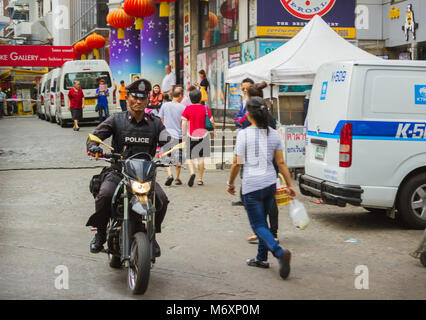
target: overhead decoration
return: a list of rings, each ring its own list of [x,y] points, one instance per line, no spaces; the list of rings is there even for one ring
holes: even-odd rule
[[[126,0],[123,7],[124,11],[129,15],[136,18],[135,29],[137,30],[141,30],[144,28],[144,24],[143,19],[152,16],[156,12],[156,7],[155,3],[151,0]]]
[[[76,43],[73,47],[74,49],[75,59],[79,59],[81,56],[81,52],[79,52],[77,44]]]
[[[86,38],[86,43],[90,49],[93,49],[94,56],[98,59],[100,58],[100,54],[98,49],[102,48],[105,46],[106,42],[105,38],[103,36],[96,34],[98,33],[94,33],[92,34]]]
[[[91,50],[87,44],[85,40],[82,40],[77,43],[76,42],[75,48],[77,52],[81,55],[81,60],[86,60],[87,58],[87,53],[88,55],[91,51]]]
[[[170,8],[169,3],[177,1],[175,0],[154,0],[154,2],[156,2],[160,3],[159,10],[159,17],[169,17],[170,15]]]
[[[108,24],[113,27],[118,29],[117,39],[124,39],[125,37],[125,30],[123,29],[129,28],[133,26],[135,22],[135,18],[134,17],[129,15],[124,11],[122,7],[119,7],[119,8],[112,11],[108,14],[107,19]]]
[[[227,19],[236,19],[236,18],[238,14],[238,0],[227,0],[222,4],[220,8],[220,12],[223,17]]]
[[[208,25],[210,30],[214,29],[217,25],[218,23],[218,19],[216,15],[214,13],[210,12],[209,13],[209,18]]]

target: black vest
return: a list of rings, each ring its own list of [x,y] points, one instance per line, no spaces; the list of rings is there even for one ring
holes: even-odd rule
[[[114,115],[113,122],[113,132],[112,145],[115,153],[122,153],[125,145],[127,149],[123,155],[126,158],[137,153],[146,152],[154,158],[159,140],[160,134],[164,127],[160,119],[154,116],[149,115],[145,115],[143,120],[137,124],[135,120],[133,120],[129,112],[122,112]]]

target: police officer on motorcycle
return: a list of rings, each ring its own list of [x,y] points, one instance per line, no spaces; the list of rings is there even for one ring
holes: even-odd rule
[[[114,114],[98,125],[93,134],[103,140],[112,136],[112,145],[115,153],[122,153],[125,158],[141,152],[145,152],[149,154],[154,158],[157,146],[162,146],[166,144],[169,136],[164,126],[159,118],[153,115],[145,114],[145,109],[148,103],[149,94],[151,90],[151,85],[149,81],[145,79],[141,79],[134,82],[125,88],[128,90],[126,98],[129,109],[130,110]],[[90,252],[97,253],[101,251],[106,240],[106,231],[108,222],[111,215],[111,204],[114,192],[121,179],[121,164],[114,164],[108,168],[104,168],[100,175],[100,186],[99,190],[92,191],[95,197],[95,212],[89,219],[86,226],[92,226],[97,228],[97,232],[90,244]],[[161,232],[161,224],[164,219],[169,201],[166,195],[158,183],[156,186],[156,215],[155,219],[156,223],[156,233]],[[87,142],[87,148],[91,155],[98,159],[103,152],[99,145],[92,142]],[[158,258],[161,254],[159,245],[155,242],[155,254]]]

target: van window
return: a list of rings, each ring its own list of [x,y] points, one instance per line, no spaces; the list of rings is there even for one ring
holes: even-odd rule
[[[67,90],[72,89],[74,81],[80,81],[81,89],[94,89],[98,88],[98,79],[103,78],[108,86],[109,87],[113,86],[112,85],[111,79],[108,71],[101,71],[99,72],[83,72],[71,73],[65,74],[64,81],[64,89]]]
[[[45,89],[46,87],[46,92],[49,93],[50,91],[50,87],[51,79],[48,79],[46,82]]]
[[[51,92],[56,92],[57,82],[57,78],[55,78],[52,84],[51,88]]]

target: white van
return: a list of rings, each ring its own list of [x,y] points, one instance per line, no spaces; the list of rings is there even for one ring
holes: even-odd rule
[[[49,121],[47,114],[48,114],[48,110],[50,105],[51,96],[50,92],[53,69],[46,75],[46,80],[44,94],[44,114],[43,119],[47,121]]]
[[[53,70],[52,69],[50,79],[48,76],[48,80],[49,96],[48,103],[45,103],[45,110],[46,120],[51,122],[54,123],[56,119],[56,111],[57,97],[58,83],[61,70],[60,68],[57,68]]]
[[[83,121],[95,121],[99,119],[99,116],[95,109],[97,103],[96,90],[98,87],[98,79],[103,78],[108,87],[109,93],[108,101],[109,109],[109,114],[111,115],[117,112],[121,112],[121,108],[117,104],[115,88],[111,71],[109,66],[105,60],[80,60],[67,62],[62,66],[59,83],[58,98],[58,102],[56,106],[57,123],[64,127],[68,122],[72,122],[71,112],[68,109],[68,97],[69,90],[73,88],[74,81],[79,81],[85,97],[85,106],[83,110]]]
[[[302,194],[322,198],[325,203],[343,206],[350,204],[363,207],[370,211],[394,213],[396,212],[406,226],[414,228],[426,228],[426,61],[370,61],[334,62],[321,66],[316,76],[312,90],[307,119],[307,140],[305,167],[305,174],[299,177],[299,184]]]
[[[37,114],[40,119],[44,119],[45,115],[45,100],[44,93],[45,95],[47,75],[46,73],[45,76],[44,74],[40,80],[40,81],[38,89],[37,104]]]

